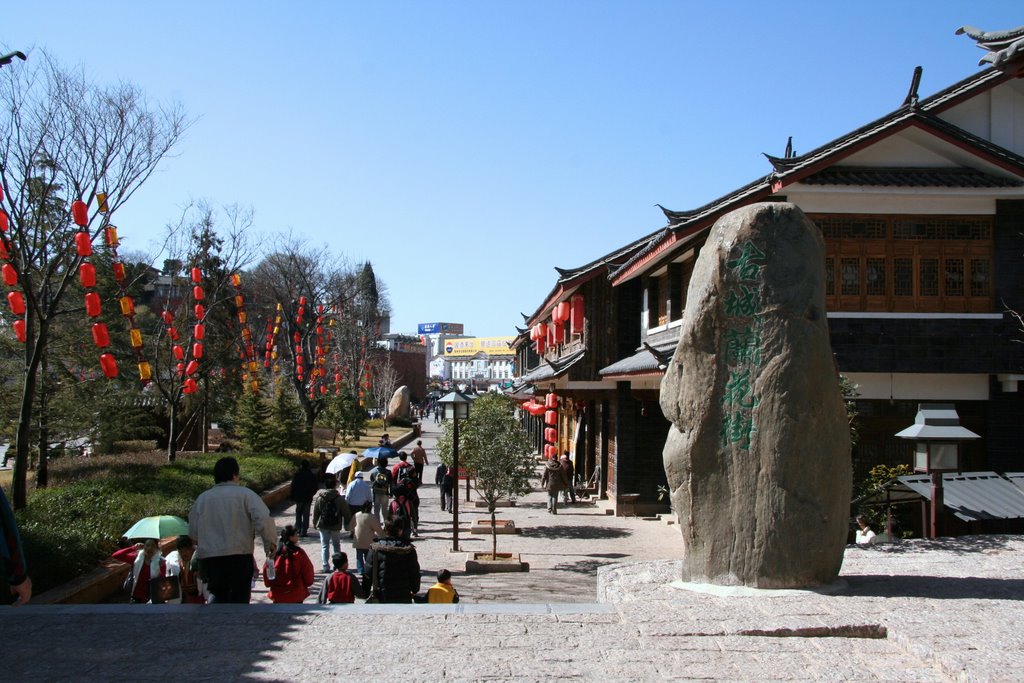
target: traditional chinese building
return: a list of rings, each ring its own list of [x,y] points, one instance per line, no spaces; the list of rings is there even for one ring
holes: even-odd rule
[[[769,156],[770,173],[708,204],[689,211],[663,210],[668,222],[662,230],[597,261],[610,285],[606,306],[618,315],[603,334],[627,347],[587,377],[574,378],[607,396],[607,410],[594,412],[594,443],[583,441],[603,470],[608,496],[613,502],[632,493],[653,507],[663,475],[660,454],[669,427],[657,404],[661,375],[676,345],[694,261],[715,220],[734,209],[760,201],[790,201],[801,207],[822,231],[827,250],[825,262],[828,321],[838,369],[858,386],[859,440],[854,450],[855,480],[876,463],[910,463],[910,446],[893,435],[913,421],[918,401],[953,402],[964,426],[983,437],[965,448],[964,469],[1008,471],[1023,468],[1015,425],[1024,413],[1024,396],[1018,387],[1024,376],[1024,352],[1020,321],[1011,311],[1024,311],[1024,86],[1021,77],[1022,57],[1015,52],[998,64],[924,99],[918,96],[919,71],[904,102],[892,112],[807,153]],[[524,369],[522,380],[544,393],[547,379],[550,350]],[[757,354],[756,339],[733,339],[737,354]],[[754,303],[737,291],[734,304],[738,313]],[[527,322],[532,324],[550,308],[550,299]],[[574,389],[572,369],[562,391]]]

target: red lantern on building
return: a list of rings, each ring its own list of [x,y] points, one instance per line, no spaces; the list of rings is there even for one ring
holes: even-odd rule
[[[109,336],[107,328],[104,323],[96,323],[92,325],[92,334],[95,345],[99,348],[105,348],[109,346]]]
[[[570,330],[571,334],[582,334],[584,329],[585,317],[584,319],[585,305],[584,295],[580,294],[574,294],[570,299]]]
[[[25,312],[25,303],[23,294],[19,291],[12,291],[8,293],[7,298],[12,314],[19,316],[23,315]]]
[[[552,313],[552,317],[555,322],[563,323],[569,320],[570,314],[570,304],[566,300],[557,304],[554,308]]]
[[[109,379],[114,378],[118,376],[118,369],[115,357],[109,353],[105,353],[100,356],[100,362],[101,368],[105,376]]]
[[[545,396],[545,408],[550,409],[554,409],[558,407],[559,401],[558,395],[552,392]]]
[[[556,411],[552,410],[547,410],[545,413],[545,424],[549,426],[556,426],[558,419],[558,415]]]
[[[82,228],[88,225],[88,207],[83,201],[79,200],[73,201],[71,206],[74,223]]]
[[[557,442],[557,430],[552,427],[547,427],[544,431],[545,437],[545,441],[553,444]]]
[[[563,344],[565,340],[564,327],[563,322],[554,322],[552,326],[552,340],[553,344]]]

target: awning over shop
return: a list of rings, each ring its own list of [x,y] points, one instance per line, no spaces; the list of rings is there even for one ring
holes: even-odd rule
[[[674,352],[677,342],[672,342],[651,347],[647,345],[631,356],[620,360],[600,370],[599,374],[605,379],[620,376],[634,376],[638,374],[661,374]]]
[[[586,350],[581,350],[565,357],[552,361],[544,359],[539,366],[531,370],[521,377],[521,382],[526,383],[534,383],[554,379],[565,373],[571,367],[583,359]]]
[[[965,521],[1024,518],[1024,473],[968,472],[960,474],[952,473],[943,474],[943,502],[956,516]],[[854,502],[866,505],[871,505],[931,500],[932,486],[930,474],[916,474],[897,477],[886,484],[879,490]]]

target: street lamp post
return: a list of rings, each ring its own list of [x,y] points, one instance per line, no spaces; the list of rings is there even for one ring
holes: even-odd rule
[[[453,447],[452,468],[454,472],[451,510],[453,517],[453,543],[452,548],[453,552],[459,552],[459,420],[468,418],[471,399],[456,390],[441,398],[437,402],[443,406],[446,419],[453,418]]]
[[[930,474],[932,484],[932,494],[927,533],[930,538],[937,538],[941,532],[941,517],[944,505],[943,472],[961,472],[960,442],[981,437],[977,434],[961,426],[954,404],[919,404],[914,424],[896,434],[897,437],[915,441],[913,471]]]

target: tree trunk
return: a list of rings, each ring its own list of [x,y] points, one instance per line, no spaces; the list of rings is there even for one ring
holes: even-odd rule
[[[47,374],[48,368],[47,353],[44,349],[40,365],[40,372],[39,393],[40,399],[38,419],[38,444],[39,460],[36,472],[36,488],[46,488],[48,484],[48,442],[49,438],[48,421],[48,391]]]
[[[178,438],[176,421],[177,419],[177,400],[171,400],[169,407],[169,427],[168,450],[167,457],[169,463],[173,463],[176,459],[177,445],[177,438]]]
[[[489,508],[491,522],[492,548],[492,559],[497,561],[497,553],[496,546],[497,542],[496,521],[496,517],[495,506],[491,505]]]
[[[39,338],[33,337],[34,320],[35,314],[30,304],[26,313],[26,331],[25,356],[26,360],[25,377],[16,438],[16,451],[12,485],[12,503],[15,510],[25,509],[27,502],[27,477],[30,430],[33,418],[34,406],[34,398],[38,369],[41,358],[41,347],[46,337],[46,323],[41,322]]]

